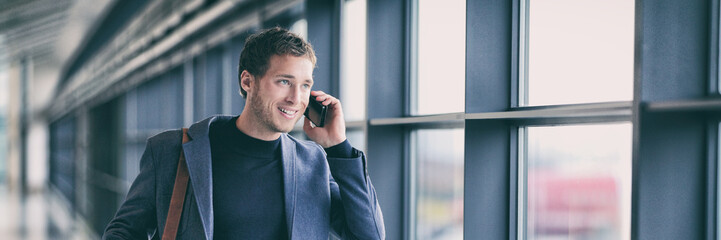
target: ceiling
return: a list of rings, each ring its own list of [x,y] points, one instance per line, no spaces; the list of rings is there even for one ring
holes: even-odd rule
[[[105,10],[115,0],[0,0],[0,71],[5,67],[22,60],[31,60],[33,68],[31,98],[33,108],[41,108],[48,103],[52,95],[52,91],[59,78],[61,70],[81,44],[98,19],[102,18]]]
[[[69,9],[74,0],[2,0],[0,3],[0,52],[8,59],[19,59],[23,57],[32,57],[35,63],[40,64],[47,63],[54,54],[55,46],[62,29],[66,24],[68,19]]]

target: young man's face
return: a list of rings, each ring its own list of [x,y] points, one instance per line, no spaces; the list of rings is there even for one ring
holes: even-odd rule
[[[309,59],[304,56],[298,57],[290,55],[281,56],[275,55],[269,59],[269,67],[265,75],[260,79],[255,79],[251,85],[251,89],[248,93],[247,106],[259,123],[256,127],[263,128],[258,130],[265,131],[269,131],[269,133],[290,132],[293,128],[295,124],[302,116],[308,104],[311,89],[313,82],[312,77],[313,65]]]

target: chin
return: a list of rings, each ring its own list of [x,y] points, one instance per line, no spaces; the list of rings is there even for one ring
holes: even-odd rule
[[[285,125],[279,124],[280,125],[276,125],[276,131],[284,133],[288,133],[292,131],[295,125],[296,124],[289,124]]]

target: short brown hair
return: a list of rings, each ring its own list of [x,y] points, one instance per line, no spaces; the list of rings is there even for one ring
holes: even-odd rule
[[[312,45],[296,34],[279,27],[274,27],[251,35],[247,38],[243,49],[240,55],[238,67],[238,82],[240,86],[241,96],[246,97],[247,93],[242,87],[241,82],[241,73],[245,70],[257,78],[261,78],[265,74],[269,67],[270,58],[274,55],[284,56],[285,55],[292,55],[298,57],[303,56],[307,56],[315,68],[316,58]]]

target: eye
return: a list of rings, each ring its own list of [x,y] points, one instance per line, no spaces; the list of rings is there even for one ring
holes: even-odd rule
[[[279,80],[279,83],[283,85],[288,85],[291,83],[287,80]]]
[[[312,87],[308,84],[304,84],[302,85],[303,89],[309,89]]]

